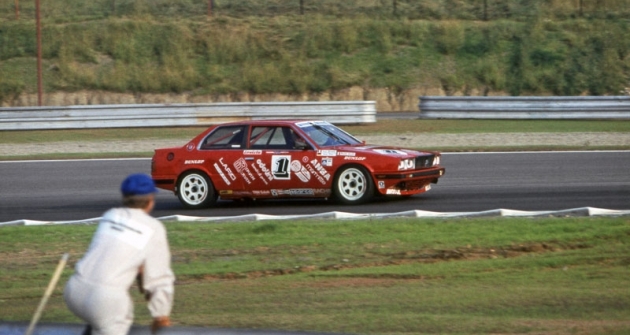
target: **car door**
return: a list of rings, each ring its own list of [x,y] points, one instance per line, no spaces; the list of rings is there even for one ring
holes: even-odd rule
[[[248,127],[245,125],[233,125],[229,126],[218,127],[207,136],[201,143],[199,147],[199,151],[205,160],[206,168],[210,173],[210,177],[219,195],[226,198],[237,196],[244,196],[247,191],[244,186],[244,178],[239,172],[237,168],[239,159],[243,156],[247,135]]]
[[[248,144],[249,148],[244,152],[245,159],[259,177],[256,182],[251,184],[256,188],[253,192],[266,196],[278,197],[295,196],[316,196],[317,181],[307,167],[309,162],[315,159],[316,152],[289,126],[277,125],[261,125],[252,127]]]

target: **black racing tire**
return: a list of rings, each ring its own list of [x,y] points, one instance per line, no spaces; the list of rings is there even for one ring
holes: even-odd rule
[[[188,171],[180,176],[177,185],[177,195],[180,201],[186,208],[197,209],[209,207],[215,204],[217,199],[217,194],[210,179],[205,173],[198,171]]]
[[[374,195],[374,184],[370,175],[366,169],[362,166],[356,165],[343,166],[338,172],[337,172],[333,182],[333,193],[336,200],[344,204],[353,205],[365,203],[371,200]]]

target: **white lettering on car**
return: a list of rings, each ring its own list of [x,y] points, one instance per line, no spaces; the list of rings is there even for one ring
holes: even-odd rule
[[[337,155],[337,151],[335,150],[318,150],[317,152],[317,156],[335,156]]]
[[[310,164],[307,164],[306,167],[310,172],[318,181],[324,185],[326,184],[326,180],[320,175],[317,172]]]
[[[315,169],[319,172],[319,174],[327,180],[331,179],[330,178],[330,175],[326,169],[315,159],[313,159],[310,163],[312,164]]]
[[[271,182],[274,178],[273,174],[272,173],[267,167],[265,163],[260,159],[259,158],[256,162],[266,177],[268,178],[269,182]]]
[[[246,162],[244,158],[241,158],[234,162],[234,166],[235,168],[247,183],[247,184],[251,184],[251,182],[255,179],[253,175],[249,170]]]
[[[235,181],[236,180],[236,176],[235,176],[230,168],[227,164],[223,163],[223,156],[219,161],[223,167],[224,169],[228,174],[231,180]]]
[[[408,156],[408,154],[406,152],[398,150],[390,149],[376,149],[373,151],[383,154],[392,154],[397,155]]]
[[[243,154],[246,155],[260,155],[262,154],[262,150],[244,150]]]
[[[221,177],[227,185],[228,185],[232,184],[230,182],[225,175],[218,164],[216,163],[214,163],[214,166],[217,172]]]
[[[193,164],[202,164],[206,161],[204,160],[185,160],[184,164],[186,165]]]
[[[305,167],[297,160],[293,160],[291,163],[291,169],[298,177],[301,181],[306,183],[306,182],[310,181],[311,175]]]
[[[272,196],[280,196],[284,195],[297,196],[311,196],[315,195],[315,193],[313,189],[308,189],[304,188],[306,189],[272,189],[271,192]]]
[[[251,166],[259,177],[265,184],[266,185],[268,185],[268,183],[267,181],[261,172],[256,166],[255,163],[252,163]]]

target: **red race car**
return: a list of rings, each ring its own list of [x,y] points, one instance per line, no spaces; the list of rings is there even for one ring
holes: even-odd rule
[[[202,208],[214,204],[219,196],[223,199],[248,199],[309,197],[328,198],[333,197],[346,204],[357,204],[366,202],[376,195],[409,196],[427,191],[446,171],[440,164],[440,153],[365,144],[340,128],[323,121],[250,121],[227,123],[211,127],[182,147],[157,149],[152,159],[152,177],[159,188],[173,191],[186,208]]]

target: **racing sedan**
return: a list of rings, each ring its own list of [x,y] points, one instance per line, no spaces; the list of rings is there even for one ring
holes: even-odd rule
[[[312,198],[334,198],[345,204],[356,204],[365,203],[377,195],[390,196],[409,196],[428,191],[446,171],[440,164],[441,153],[367,144],[343,130],[325,121],[249,121],[228,123],[212,126],[182,147],[156,149],[152,161],[152,177],[158,187],[174,192],[186,208],[201,208],[213,205],[219,199]]]

